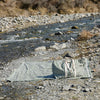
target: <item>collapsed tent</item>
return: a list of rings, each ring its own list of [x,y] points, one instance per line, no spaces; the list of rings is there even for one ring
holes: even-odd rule
[[[83,78],[87,78],[92,77],[91,70],[89,66],[89,62],[87,58],[83,58],[75,59],[68,58],[66,59],[51,61],[35,61],[31,62],[27,61],[22,63],[18,68],[19,69],[14,70],[14,71],[7,79],[7,80],[14,81],[29,81],[33,80],[46,79],[63,78],[63,77],[66,78],[78,78],[76,77]]]

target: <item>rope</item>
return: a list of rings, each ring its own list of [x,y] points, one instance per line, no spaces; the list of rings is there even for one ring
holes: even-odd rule
[[[68,76],[68,71],[69,71],[71,72],[74,73],[74,77],[76,77],[76,68],[75,68],[75,63],[73,59],[71,61],[70,63],[72,63],[72,67],[71,64],[68,64],[68,62],[67,61],[65,61],[65,77],[67,77]],[[70,66],[69,66],[70,65]]]

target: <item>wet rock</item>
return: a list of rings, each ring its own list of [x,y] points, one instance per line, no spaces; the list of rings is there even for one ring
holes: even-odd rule
[[[72,26],[71,29],[78,29],[80,27],[76,26]]]
[[[72,31],[68,31],[64,32],[64,34],[69,34],[74,32]]]
[[[57,36],[65,34],[64,33],[59,31],[60,32],[53,33],[49,35],[51,36]]]
[[[42,46],[35,48],[35,51],[46,51],[46,47],[45,46]]]
[[[60,32],[55,33],[55,35],[63,35],[65,33],[58,31]]]
[[[46,41],[51,41],[51,39],[49,38],[45,38]]]

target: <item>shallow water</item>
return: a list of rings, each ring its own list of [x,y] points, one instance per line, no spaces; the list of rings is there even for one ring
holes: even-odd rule
[[[34,50],[37,46],[46,45],[46,47],[49,47],[52,43],[53,45],[54,41],[59,42],[65,42],[71,39],[72,38],[76,39],[78,35],[78,33],[84,29],[85,30],[90,30],[94,28],[95,26],[100,25],[100,15],[96,16],[95,15],[95,19],[93,16],[86,18],[82,18],[78,20],[70,21],[63,23],[58,23],[46,25],[39,26],[33,27],[33,26],[23,29],[15,31],[9,32],[3,33],[5,34],[0,34],[0,66],[2,66],[6,63],[11,61],[12,59],[16,59],[20,57],[25,56],[31,55]],[[70,31],[70,34],[66,33],[68,34],[58,35],[50,36],[50,34],[54,33],[59,32],[59,31],[65,33],[66,31]],[[77,29],[72,29],[72,26],[76,26],[79,28]]]

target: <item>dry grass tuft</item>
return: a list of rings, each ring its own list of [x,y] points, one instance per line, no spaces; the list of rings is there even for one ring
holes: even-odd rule
[[[47,8],[41,7],[37,9],[39,10],[37,11],[39,11],[41,15],[45,15],[48,11]]]
[[[78,38],[79,41],[86,40],[90,39],[96,35],[94,34],[92,34],[88,31],[87,30],[83,30]]]

